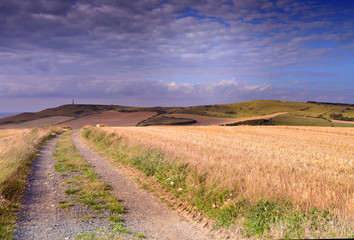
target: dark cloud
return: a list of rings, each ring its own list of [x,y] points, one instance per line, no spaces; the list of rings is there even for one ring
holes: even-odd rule
[[[354,30],[351,12],[339,5],[314,1],[279,0],[275,1],[247,0],[222,1],[216,0],[189,1],[185,0],[148,0],[144,1],[104,0],[67,1],[63,0],[1,0],[0,8],[0,95],[10,97],[26,96],[31,97],[67,97],[73,95],[81,97],[113,97],[121,96],[145,99],[163,99],[167,102],[173,102],[172,98],[190,99],[191,103],[214,99],[223,102],[246,100],[252,96],[264,97],[273,94],[271,98],[282,97],[275,91],[280,79],[285,83],[294,82],[312,82],[311,78],[320,75],[326,79],[325,87],[334,84],[327,77],[337,76],[337,72],[322,76],[323,69],[315,69],[313,66],[324,66],[324,59],[328,61],[346,56],[337,49],[352,50]],[[325,41],[333,43],[331,47],[324,45],[309,47],[308,43]],[[230,79],[206,82],[202,79]],[[196,79],[187,81],[179,80],[187,77]],[[301,74],[302,80],[296,79]],[[298,100],[304,98],[299,94]]]

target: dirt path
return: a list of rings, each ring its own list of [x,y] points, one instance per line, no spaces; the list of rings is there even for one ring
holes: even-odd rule
[[[336,120],[331,120],[332,122],[339,123],[352,124],[354,124],[354,121],[350,121]]]
[[[189,222],[181,218],[179,214],[170,209],[164,204],[150,194],[140,188],[136,182],[125,175],[109,162],[94,152],[86,145],[82,142],[77,131],[72,136],[73,141],[79,151],[84,158],[95,166],[94,169],[102,178],[102,180],[113,186],[113,194],[122,199],[128,210],[126,214],[124,214],[125,226],[132,231],[142,233],[149,239],[169,239],[174,240],[181,239],[185,240],[189,239],[198,240],[207,240],[212,238],[203,233]]]
[[[14,235],[14,239],[30,240],[35,239],[41,240],[46,239],[55,240],[74,239],[76,234],[98,229],[107,230],[111,229],[107,220],[97,217],[85,219],[85,216],[94,216],[95,212],[80,204],[76,204],[68,209],[60,209],[59,201],[66,201],[70,202],[71,198],[64,193],[64,189],[60,186],[64,180],[62,175],[54,170],[55,161],[53,154],[56,142],[58,137],[52,139],[40,150],[39,155],[34,161],[31,166],[31,172],[28,178],[28,183],[25,191],[22,205],[23,209],[19,215],[18,228]]]

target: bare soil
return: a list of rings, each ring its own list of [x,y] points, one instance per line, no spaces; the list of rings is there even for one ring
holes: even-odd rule
[[[166,116],[178,118],[187,118],[196,120],[198,122],[197,123],[192,125],[197,126],[204,126],[217,125],[226,124],[251,120],[264,119],[268,120],[277,116],[282,115],[288,113],[286,112],[278,112],[280,113],[276,113],[268,115],[252,117],[242,118],[220,118],[204,116],[191,114],[185,114],[175,113],[166,115]]]
[[[339,123],[353,124],[354,124],[354,121],[350,121],[336,120],[331,120],[332,122]]]
[[[86,125],[91,125],[95,126],[97,124],[104,124],[108,126],[134,126],[141,121],[142,121],[157,114],[154,112],[132,112],[128,113],[124,112],[109,111],[105,111],[100,113],[90,115],[82,117],[65,122],[65,124],[73,128],[74,129],[78,129]]]
[[[73,117],[59,116],[52,116],[54,117],[50,117],[33,120],[25,122],[18,124],[10,124],[0,125],[0,129],[4,129],[23,128],[27,128],[40,127],[52,125],[56,125],[64,122],[67,121],[74,119]]]

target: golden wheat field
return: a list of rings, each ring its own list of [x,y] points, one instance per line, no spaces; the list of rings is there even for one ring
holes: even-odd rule
[[[14,149],[13,149],[21,139],[21,136],[27,135],[30,131],[30,129],[8,129],[4,130],[0,130],[0,161],[2,161],[6,160],[6,156],[9,155],[9,157]]]
[[[3,182],[11,176],[16,174],[16,172],[21,165],[23,165],[24,159],[33,152],[35,147],[41,142],[44,137],[48,136],[51,130],[47,128],[41,129],[6,129],[0,130],[0,191]]]
[[[287,199],[303,209],[317,208],[334,210],[350,218],[354,217],[354,129],[344,128],[300,127],[272,127],[265,126],[259,127],[249,126],[227,127],[212,126],[206,127],[193,127],[154,127],[138,128],[134,127],[120,128],[103,128],[109,132],[115,132],[130,143],[142,145],[149,148],[163,150],[172,159],[185,162],[200,173],[208,173],[208,184],[217,186],[221,189],[238,189],[239,197],[248,197],[255,200],[262,198],[275,199]]]

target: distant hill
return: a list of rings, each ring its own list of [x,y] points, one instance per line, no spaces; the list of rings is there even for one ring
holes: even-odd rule
[[[0,124],[16,124],[21,123],[27,121],[56,116],[77,117],[81,117],[101,112],[106,111],[112,110],[120,112],[151,112],[164,113],[169,110],[175,108],[164,107],[166,108],[158,107],[145,108],[141,107],[132,107],[116,105],[102,105],[80,104],[69,104],[53,108],[49,108],[41,111],[32,113],[33,112],[27,112],[16,115],[0,119]]]
[[[327,103],[309,102],[293,102],[270,100],[257,100],[238,103],[211,105],[206,105],[186,107],[134,107],[115,105],[96,105],[76,104],[64,105],[54,108],[50,108],[34,113],[23,113],[13,116],[0,119],[0,124],[17,124],[27,121],[56,116],[64,116],[77,118],[93,114],[111,110],[121,112],[156,112],[157,114],[174,113],[179,113],[192,114],[212,117],[225,118],[239,118],[260,116],[283,112],[287,112],[292,115],[297,116],[325,119],[345,120],[350,121],[354,120],[354,104]]]
[[[250,101],[237,103],[214,105],[206,105],[183,108],[178,108],[175,112],[201,115],[214,117],[235,118],[249,117],[267,115],[280,112],[287,112],[291,114],[300,116],[321,118],[328,119],[333,119],[334,114],[335,114],[341,117],[349,119],[354,118],[354,105],[333,103],[335,104],[326,103],[308,102],[307,103],[301,102],[293,102],[270,100],[259,100],[255,101]]]

